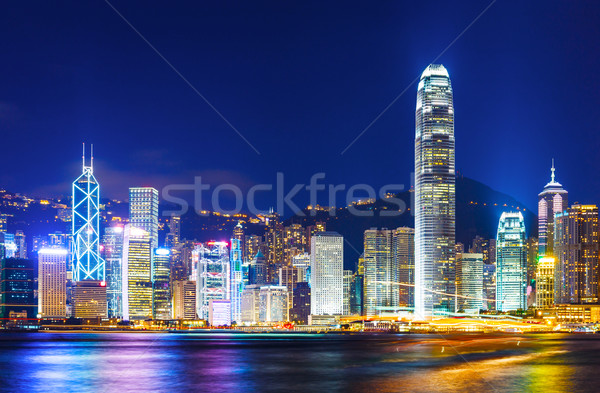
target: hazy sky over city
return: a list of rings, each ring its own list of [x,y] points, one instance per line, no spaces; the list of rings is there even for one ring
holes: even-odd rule
[[[414,118],[417,84],[408,87],[424,68],[451,44],[438,61],[448,69],[454,89],[456,160],[458,172],[515,197],[532,209],[543,186],[549,181],[551,158],[556,158],[557,178],[570,193],[570,202],[600,203],[598,112],[600,100],[600,9],[595,1],[497,1],[465,31],[491,1],[449,1],[315,2],[210,2],[151,2],[135,3],[115,0],[110,2],[222,115],[237,131],[220,117],[105,1],[53,3],[5,3],[0,14],[0,130],[2,137],[0,185],[12,191],[68,196],[71,182],[80,172],[81,142],[94,143],[96,175],[102,186],[102,196],[125,197],[128,186],[192,183],[195,175],[210,183],[232,182],[246,189],[256,183],[274,183],[277,171],[284,172],[287,190],[297,183],[308,183],[313,173],[326,172],[326,183],[367,183],[377,188],[388,183],[410,184],[414,155]],[[407,91],[343,154],[348,145],[408,86]]]

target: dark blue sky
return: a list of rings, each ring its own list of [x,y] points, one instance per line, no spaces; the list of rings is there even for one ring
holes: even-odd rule
[[[414,154],[415,84],[343,155],[339,154],[491,1],[431,2],[310,2],[228,3],[114,2],[114,6],[262,153],[258,155],[103,1],[56,3],[4,3],[0,15],[0,130],[2,137],[0,185],[13,191],[43,194],[67,194],[80,168],[81,141],[95,143],[96,174],[103,187],[103,196],[124,197],[129,186],[192,182],[195,174],[213,183],[232,181],[243,186],[274,181],[277,170],[285,173],[286,184],[307,183],[314,172],[326,172],[329,183],[409,184]],[[456,163],[459,171],[535,208],[536,196],[548,180],[551,157],[557,158],[557,178],[570,192],[571,202],[600,203],[600,179],[598,175],[600,80],[600,4],[595,1],[528,2],[499,0],[438,60],[448,68],[453,83],[455,104]]]

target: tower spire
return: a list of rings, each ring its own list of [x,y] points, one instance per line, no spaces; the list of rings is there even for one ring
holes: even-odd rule
[[[552,159],[551,176],[551,183],[554,183],[555,181],[555,173],[554,158]]]
[[[93,152],[93,144],[91,144],[91,163],[90,168],[93,173],[93,157],[94,159]]]
[[[82,156],[82,169],[86,168],[85,167],[85,142],[83,142],[82,145],[83,145]]]

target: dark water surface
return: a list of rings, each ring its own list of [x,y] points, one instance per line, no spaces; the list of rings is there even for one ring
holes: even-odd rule
[[[103,391],[116,392],[133,391],[269,392],[390,392],[477,391],[600,392],[600,335],[347,335],[119,333],[1,333],[0,338],[0,391],[47,391],[70,392]]]

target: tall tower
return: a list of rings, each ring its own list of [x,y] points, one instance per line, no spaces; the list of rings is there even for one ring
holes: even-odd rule
[[[420,318],[431,317],[435,312],[454,311],[455,275],[455,151],[453,95],[449,74],[443,65],[430,64],[422,74],[418,86],[416,110],[415,163],[415,314]]]
[[[526,296],[527,278],[527,260],[525,226],[523,217],[521,212],[503,212],[499,221],[496,244],[496,305],[498,311],[508,311],[520,309],[527,310]]]
[[[153,249],[158,247],[158,205],[159,203],[158,192],[155,188],[149,187],[133,187],[129,189],[129,217],[131,226],[144,230],[149,233]]]
[[[551,177],[551,181],[547,183],[543,190],[538,196],[538,218],[539,250],[538,254],[540,257],[547,256],[554,256],[554,218],[555,214],[564,212],[568,207],[568,192],[562,188],[562,185],[555,180],[555,173],[554,160],[552,160]]]
[[[311,237],[311,314],[316,315],[341,315],[343,312],[343,248],[344,240],[342,236],[335,232],[320,232]]]
[[[242,268],[243,264],[242,255],[242,245],[240,237],[234,230],[233,238],[231,239],[230,262],[230,281],[231,289],[230,287],[231,301],[231,320],[241,324],[241,296],[243,289],[243,273]]]
[[[85,144],[83,144],[82,173],[73,183],[72,188],[72,227],[73,249],[73,281],[93,280],[100,281],[105,281],[105,264],[99,253],[99,185],[93,174],[93,145],[91,151],[91,158],[90,165],[86,167],[85,154]]]
[[[369,229],[364,232],[364,292],[365,290],[364,302],[365,312],[367,316],[381,315],[382,309],[389,312],[388,307],[398,307],[398,279],[399,269],[397,264],[398,260],[392,257],[392,239],[393,231],[385,229],[380,230],[374,229]]]

